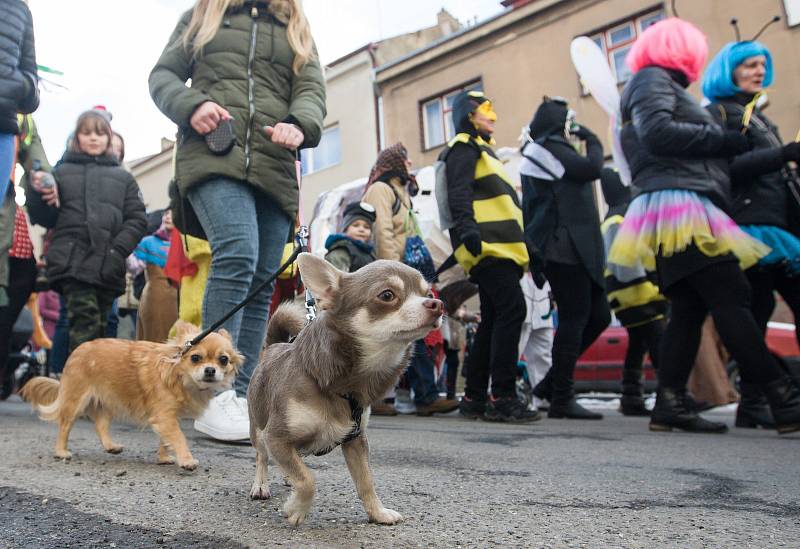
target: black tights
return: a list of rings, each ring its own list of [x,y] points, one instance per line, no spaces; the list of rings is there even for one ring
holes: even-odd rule
[[[561,393],[571,392],[574,369],[578,358],[599,336],[610,322],[610,311],[605,291],[592,281],[585,267],[578,265],[569,265],[551,262],[546,265],[545,273],[554,294],[558,312],[558,325],[553,344],[553,366],[548,374],[552,373],[554,391]]]
[[[756,267],[749,269],[745,272],[752,289],[752,313],[762,333],[766,333],[768,322],[775,308],[775,303],[774,291],[778,292],[792,311],[796,325],[795,334],[800,345],[800,292],[800,276],[789,277],[784,267],[779,265],[764,268]]]
[[[659,319],[648,323],[632,327],[626,328],[629,336],[624,366],[625,371],[642,369],[645,354],[649,353],[653,367],[658,371],[660,364],[660,344],[664,331],[664,319]]]
[[[680,391],[684,390],[698,351],[702,325],[707,315],[711,314],[723,343],[740,366],[743,381],[749,383],[764,383],[777,379],[782,375],[778,365],[767,349],[763,336],[750,310],[750,288],[746,278],[736,262],[730,261],[710,265],[690,275],[671,286],[664,294],[672,301],[671,316],[663,337],[661,347],[661,367],[659,371],[659,385]]]

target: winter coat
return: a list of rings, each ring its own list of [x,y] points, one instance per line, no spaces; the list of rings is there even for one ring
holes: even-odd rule
[[[375,252],[378,259],[388,259],[402,262],[405,250],[406,242],[410,232],[409,221],[409,213],[411,206],[411,201],[399,177],[391,177],[389,182],[377,181],[368,188],[362,200],[375,208],[376,220],[373,226],[375,246]]]
[[[364,266],[377,260],[372,244],[354,240],[342,234],[332,234],[326,239],[325,246],[328,251],[324,258],[340,270],[350,273],[357,271]]]
[[[80,153],[67,152],[53,170],[59,191],[60,208],[50,207],[44,203],[39,193],[34,192],[28,195],[28,208],[44,227],[53,229],[51,242],[47,254],[47,277],[53,287],[58,290],[61,281],[70,279],[121,293],[125,291],[126,258],[134,249],[144,234],[146,227],[145,209],[137,183],[131,174],[120,167],[116,158],[110,155],[95,157]]]
[[[446,164],[448,205],[455,224],[449,231],[455,257],[468,276],[474,268],[480,270],[498,262],[511,262],[520,267],[520,275],[528,268],[529,258],[523,234],[522,215],[518,196],[500,161],[483,137],[460,132],[450,142],[440,157]],[[467,234],[472,232],[479,234],[481,242],[481,252],[477,257],[468,251],[462,242]]]
[[[38,80],[32,17],[29,8],[22,0],[4,0],[0,5],[0,17],[4,23],[0,27],[0,134],[19,134],[17,113],[30,113],[36,110],[39,104]]]
[[[622,123],[621,142],[625,156],[630,166],[633,184],[643,192],[649,192],[668,189],[686,189],[706,196],[723,209],[728,204],[729,178],[718,158],[724,142],[724,130],[685,88],[689,84],[681,73],[650,65],[635,73],[624,89],[621,100]]]
[[[782,141],[777,128],[762,112],[756,109],[752,112],[749,127],[746,133],[753,149],[732,159],[730,165],[732,203],[730,210],[731,217],[740,225],[769,225],[788,230],[790,226],[788,203],[790,199],[787,181],[790,175],[782,155]],[[745,105],[751,101],[752,97],[738,96],[710,104],[707,109],[721,126],[730,130],[741,131],[743,127],[743,118],[745,111]]]
[[[554,102],[544,104],[538,109],[531,126],[531,135],[536,141],[525,146],[520,170],[522,183],[523,211],[525,223],[525,233],[533,251],[545,262],[584,266],[592,280],[601,288],[604,284],[603,272],[605,260],[597,206],[595,202],[593,182],[600,178],[603,161],[603,146],[594,134],[585,129],[586,156],[579,154],[563,135],[567,112],[566,106]],[[550,167],[551,175],[543,171],[528,158]]]
[[[314,147],[319,143],[325,113],[325,83],[316,52],[296,76],[292,68],[294,54],[288,42],[286,25],[270,13],[264,2],[245,2],[243,6],[229,10],[215,36],[195,59],[181,44],[181,35],[191,19],[192,9],[183,15],[149,78],[150,93],[158,108],[179,127],[175,164],[175,179],[183,197],[192,185],[218,177],[245,181],[266,193],[291,219],[295,217],[298,208],[299,192],[296,177],[294,152],[272,143],[262,128],[281,122],[290,122],[300,126],[304,135],[303,147]],[[235,144],[228,154],[217,156],[210,152],[203,137],[190,128],[190,119],[196,108],[206,101],[213,101],[227,110],[233,118]],[[185,85],[191,79],[191,88]]]

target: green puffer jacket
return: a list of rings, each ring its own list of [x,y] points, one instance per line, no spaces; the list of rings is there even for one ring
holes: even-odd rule
[[[325,113],[325,83],[316,52],[296,76],[292,69],[294,54],[288,42],[286,26],[265,9],[265,2],[245,2],[243,6],[229,10],[215,36],[195,59],[182,45],[181,35],[191,19],[192,9],[182,16],[149,78],[150,93],[159,109],[179,127],[174,175],[183,197],[192,185],[217,177],[246,181],[265,192],[293,219],[297,213],[299,196],[293,152],[272,143],[262,128],[280,122],[296,123],[304,133],[304,149],[319,144]],[[190,128],[190,118],[196,108],[205,101],[213,101],[225,108],[232,115],[236,138],[234,148],[225,156],[216,156],[209,151],[203,137]],[[185,84],[191,78],[191,88]]]

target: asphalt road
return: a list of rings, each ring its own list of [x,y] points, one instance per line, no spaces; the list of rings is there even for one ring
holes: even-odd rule
[[[290,527],[278,510],[289,494],[273,467],[272,500],[253,502],[247,496],[254,472],[254,450],[248,445],[219,444],[204,438],[183,423],[199,468],[193,473],[155,463],[156,437],[149,431],[117,423],[112,429],[118,442],[127,446],[120,456],[103,453],[90,422],[79,421],[71,436],[72,462],[62,462],[50,457],[56,426],[40,422],[17,397],[0,404],[0,547],[301,547],[799,547],[800,535],[800,435],[779,437],[773,432],[734,429],[726,435],[650,434],[645,418],[625,418],[611,411],[602,422],[546,420],[525,427],[463,421],[456,416],[372,418],[369,431],[377,490],[385,505],[405,515],[405,522],[393,527],[368,524],[339,451],[307,460],[317,477],[317,497],[308,521],[298,529]],[[731,411],[711,414],[732,423]]]

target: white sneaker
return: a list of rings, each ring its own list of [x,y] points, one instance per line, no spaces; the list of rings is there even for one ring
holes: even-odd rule
[[[211,399],[208,406],[202,414],[194,421],[194,429],[217,440],[230,441],[247,440],[250,436],[249,419],[246,404],[246,399],[238,398],[234,390],[228,390]]]

